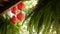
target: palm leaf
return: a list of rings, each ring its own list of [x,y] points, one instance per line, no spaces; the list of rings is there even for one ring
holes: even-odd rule
[[[53,22],[54,21],[55,21],[53,25],[53,30],[56,30],[57,34],[59,34],[60,30],[59,32],[59,27],[60,15],[60,9],[59,11],[60,7],[60,3],[59,0],[39,0],[37,6],[38,6],[37,9],[33,10],[33,14],[32,12],[33,15],[32,15],[28,24],[28,28],[30,32],[30,34],[34,33],[33,32],[33,26],[34,28],[37,33],[38,34],[40,33],[38,32],[40,32],[43,25],[45,25],[43,32],[43,34],[49,34],[51,26]],[[29,16],[31,15],[30,13]]]

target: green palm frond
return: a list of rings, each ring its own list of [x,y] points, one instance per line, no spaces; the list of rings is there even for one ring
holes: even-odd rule
[[[55,23],[53,25],[52,32],[54,29],[57,33],[58,34],[59,34],[60,30],[59,31],[60,27],[59,29],[60,25],[59,27],[60,15],[60,1],[59,3],[60,0],[39,0],[37,6],[38,6],[36,10],[35,8],[28,16],[29,17],[31,17],[29,22],[28,25],[28,29],[30,33],[31,34],[33,33],[33,28],[34,26],[34,30],[38,33],[36,34],[39,34],[40,30],[41,31],[43,24],[44,26],[44,28],[42,34],[49,34],[50,32],[50,28],[51,30],[52,23]],[[32,15],[31,16],[31,14],[32,14]],[[27,20],[27,19],[26,18],[26,20]]]

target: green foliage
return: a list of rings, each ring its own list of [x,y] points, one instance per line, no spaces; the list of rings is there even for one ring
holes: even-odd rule
[[[59,32],[60,32],[59,28],[60,30],[60,25],[59,27],[60,23],[59,25],[60,17],[60,0],[39,0],[37,6],[38,6],[36,10],[35,8],[27,17],[26,20],[30,17],[31,17],[29,22],[28,25],[28,29],[30,33],[31,34],[33,33],[33,27],[37,33],[38,34],[39,34],[39,32],[43,29],[42,34],[49,34],[50,33],[51,25],[52,27],[51,34],[53,30],[56,31],[56,34],[60,34]],[[42,27],[44,24],[44,29]],[[53,23],[53,27],[52,25]]]
[[[36,9],[30,8],[26,8],[28,9],[24,10],[26,13],[26,19],[24,20],[28,20],[30,17],[29,23],[27,23],[28,25],[27,24],[28,28],[27,28],[29,32],[29,34],[33,34],[33,30],[34,28],[35,32],[38,32],[34,34],[39,34],[42,30],[42,34],[53,34],[54,31],[56,31],[56,34],[60,34],[60,0],[38,0],[37,7]],[[0,15],[0,34],[21,34],[19,33],[21,30],[21,25],[19,23],[16,25],[15,25],[10,22],[10,18],[6,13],[5,17],[7,18],[4,18],[4,17]],[[30,5],[27,1],[28,7]],[[32,3],[31,1],[30,3]],[[51,33],[50,31],[51,29]],[[33,7],[33,4],[32,5]],[[30,14],[27,14],[28,13]],[[23,24],[24,26],[24,23]]]
[[[21,29],[20,28],[21,26],[17,24],[17,25],[12,24],[10,21],[10,15],[9,17],[6,13],[5,17],[4,17],[0,15],[0,34],[20,34]],[[20,30],[20,31],[19,32],[19,30]]]

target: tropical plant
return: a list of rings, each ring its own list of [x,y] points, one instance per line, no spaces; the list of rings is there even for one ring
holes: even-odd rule
[[[30,34],[33,34],[33,28],[37,33],[35,34],[39,34],[42,30],[42,34],[54,34],[52,32],[56,31],[56,34],[60,34],[60,0],[38,0],[37,7],[37,8],[32,11],[31,12],[26,18],[25,20],[28,20],[30,18],[28,25],[28,30]],[[51,33],[50,31],[51,29]]]
[[[37,6],[35,6],[36,8],[33,7],[28,9],[28,8],[24,10],[26,14],[26,17],[24,21],[25,22],[26,20],[29,20],[27,21],[28,23],[27,24],[29,24],[27,25],[28,27],[27,29],[29,31],[29,34],[39,34],[42,33],[42,34],[53,34],[56,31],[56,34],[60,34],[60,0],[38,0],[38,2],[37,2]],[[10,21],[10,16],[8,16],[6,13],[5,17],[4,17],[0,15],[0,34],[20,34],[21,29],[20,28],[21,26],[20,24],[15,25],[11,23],[11,21]],[[29,3],[27,3],[28,4],[28,6],[32,3],[30,2],[30,4]],[[28,12],[29,14],[27,14]],[[29,11],[31,11],[29,12]],[[24,25],[24,23],[23,24]],[[34,32],[36,32],[34,33]],[[32,0],[31,0],[32,1]],[[19,30],[20,30],[20,31]]]

